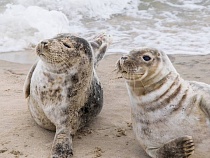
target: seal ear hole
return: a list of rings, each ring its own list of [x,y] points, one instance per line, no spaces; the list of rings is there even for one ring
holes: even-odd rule
[[[148,55],[145,55],[142,57],[144,61],[150,61],[151,59],[152,58]]]

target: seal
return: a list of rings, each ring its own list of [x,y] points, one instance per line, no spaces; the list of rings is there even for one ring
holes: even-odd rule
[[[37,63],[33,65],[28,74],[24,86],[25,97],[28,98],[28,104],[30,113],[37,124],[46,129],[51,130],[56,132],[52,147],[51,156],[53,158],[68,158],[73,155],[72,146],[72,137],[76,132],[79,129],[84,126],[100,113],[103,105],[103,91],[95,70],[95,65],[103,58],[111,39],[107,34],[101,34],[96,37],[90,42],[81,37],[69,34],[58,34],[55,38],[44,40],[37,45],[36,52],[40,59]]]
[[[210,128],[209,124],[210,116],[210,85],[204,83],[192,81],[187,81],[180,77],[180,76],[165,53],[160,50],[152,48],[141,48],[130,51],[128,55],[122,56],[117,63],[117,70],[125,80],[131,103],[131,109],[133,128],[135,134],[138,141],[147,154],[153,158],[185,158],[189,157],[194,158],[208,158],[210,154]]]

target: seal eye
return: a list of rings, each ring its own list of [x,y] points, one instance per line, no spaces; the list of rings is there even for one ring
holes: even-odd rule
[[[63,43],[64,46],[68,48],[71,48],[67,43]]]
[[[147,55],[144,55],[143,58],[145,61],[150,61],[151,59],[151,57]]]

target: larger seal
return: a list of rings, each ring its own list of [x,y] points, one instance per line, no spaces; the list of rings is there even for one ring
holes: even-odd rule
[[[179,73],[176,70],[165,53],[159,50],[151,48],[142,48],[133,50],[127,55],[123,56],[117,63],[118,70],[122,75],[125,80],[130,98],[131,102],[133,129],[138,141],[150,157],[155,158],[185,158],[189,157],[194,158],[208,158],[210,154],[210,126],[209,122],[210,118],[210,85],[204,83],[192,81],[187,81],[180,77]]]
[[[69,34],[61,34],[56,37],[51,39],[45,40],[39,43],[36,48],[36,52],[40,58],[40,59],[30,70],[26,79],[24,87],[25,97],[28,98],[28,104],[31,115],[38,125],[49,130],[56,131],[51,153],[51,158],[68,158],[73,155],[72,148],[72,137],[78,129],[84,126],[96,116],[101,111],[103,103],[103,91],[100,83],[95,71],[95,65],[103,58],[110,41],[110,37],[104,34],[98,36],[91,42],[89,42],[83,38]]]

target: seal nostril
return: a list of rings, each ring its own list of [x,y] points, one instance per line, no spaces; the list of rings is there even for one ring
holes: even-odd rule
[[[127,60],[129,58],[126,56],[121,57],[122,60]]]
[[[46,41],[41,41],[41,44],[45,46],[49,43]]]

